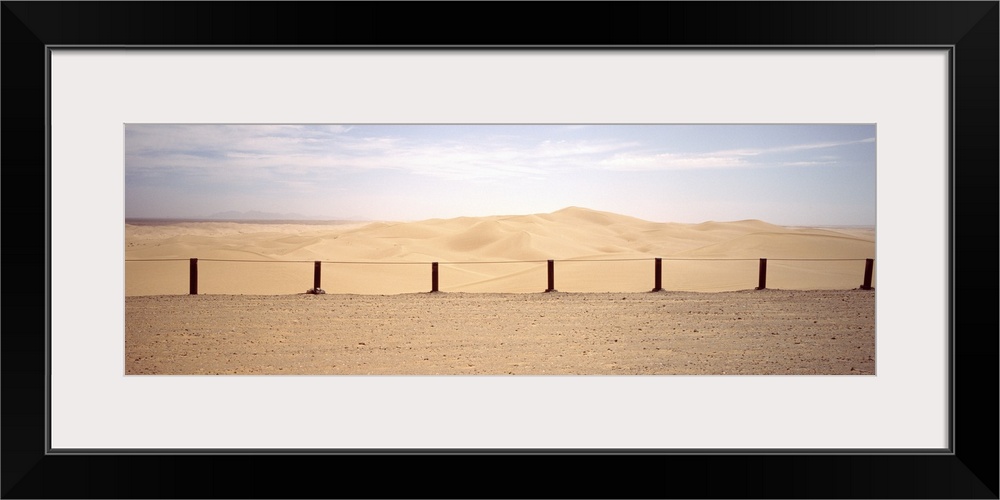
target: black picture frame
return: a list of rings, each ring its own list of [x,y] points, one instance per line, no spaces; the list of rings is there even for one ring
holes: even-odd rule
[[[997,255],[998,94],[999,2],[703,2],[533,3],[141,2],[2,2],[2,8],[2,162],[8,195],[3,219],[9,238],[2,248],[4,260],[21,272],[8,275],[2,343],[2,494],[4,498],[143,498],[458,497],[919,498],[998,498],[997,322],[993,263]],[[48,219],[47,46],[131,46],[305,46],[580,47],[774,47],[951,47],[952,75],[951,261],[952,445],[950,453],[923,454],[699,453],[671,454],[478,453],[246,454],[48,454],[46,442],[50,239]]]

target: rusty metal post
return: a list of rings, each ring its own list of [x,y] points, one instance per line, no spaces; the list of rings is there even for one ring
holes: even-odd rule
[[[197,264],[198,260],[197,258],[190,258],[190,278],[189,295],[198,295],[198,268]]]
[[[548,287],[544,292],[555,292],[554,283],[554,260],[547,260]]]
[[[654,287],[652,292],[657,292],[662,291],[662,258],[655,258],[655,268]]]
[[[760,258],[759,265],[759,285],[754,289],[758,290],[762,290],[766,288],[766,276],[767,258]]]
[[[864,279],[864,282],[860,289],[866,290],[870,290],[872,289],[871,285],[873,272],[873,259],[870,258],[866,260]]]
[[[314,283],[313,285],[314,291],[318,291],[321,287],[321,261],[314,261]]]
[[[432,262],[432,288],[431,292],[439,292],[438,282],[438,262]]]

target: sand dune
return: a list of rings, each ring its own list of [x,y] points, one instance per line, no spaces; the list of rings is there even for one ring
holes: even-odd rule
[[[872,257],[872,243],[861,239],[844,235],[824,234],[802,231],[784,232],[758,232],[740,235],[728,240],[708,245],[687,251],[679,252],[674,255],[690,257],[745,258],[755,258],[766,257],[770,259],[795,258],[858,258],[862,259]]]
[[[875,258],[875,229],[786,228],[757,220],[689,224],[652,222],[614,213],[571,207],[548,214],[515,215],[426,220],[408,223],[388,222],[337,224],[269,224],[221,222],[193,222],[162,225],[125,225],[125,295],[187,294],[188,290],[188,262],[137,262],[144,259],[199,259],[199,293],[256,294],[301,293],[312,287],[313,260],[324,261],[322,287],[329,293],[397,294],[430,290],[430,262],[441,262],[439,275],[441,291],[510,292],[537,292],[546,289],[546,259],[555,259],[556,290],[564,291],[647,291],[653,287],[654,257],[664,258],[663,285],[667,290],[714,291],[750,289],[757,285],[757,258],[768,258],[768,287],[786,289],[855,289],[862,283],[865,258]],[[643,259],[606,262],[579,262],[586,259]],[[844,261],[809,261],[781,259],[857,259]],[[220,262],[215,260],[257,260],[266,262]]]

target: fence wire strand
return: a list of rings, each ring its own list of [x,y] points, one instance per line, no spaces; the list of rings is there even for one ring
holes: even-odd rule
[[[444,265],[495,264],[545,263],[549,260],[519,260],[497,261],[348,261],[308,260],[272,260],[250,259],[222,259],[204,258],[197,261],[202,262],[228,262],[251,263],[311,263],[320,262],[324,264],[347,264],[394,265],[424,265],[436,263]],[[550,259],[556,262],[611,262],[634,261],[647,261],[657,259],[652,257],[644,258],[568,259]],[[840,261],[865,261],[865,258],[765,258],[769,261],[821,261],[825,262]],[[761,258],[665,258],[658,258],[663,261],[757,261]],[[161,258],[157,259],[125,259],[125,262],[152,262],[189,261],[189,258]]]

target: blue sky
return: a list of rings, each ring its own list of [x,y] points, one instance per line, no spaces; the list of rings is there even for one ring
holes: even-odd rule
[[[571,205],[609,211],[653,221],[690,223],[758,219],[781,225],[875,225],[875,125],[188,125],[126,124],[124,146],[125,218],[198,218],[225,211],[291,213],[309,216],[406,221],[449,217],[548,213]]]

